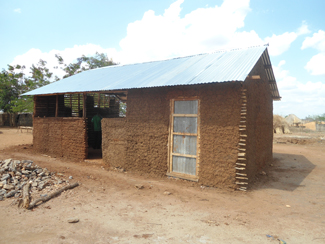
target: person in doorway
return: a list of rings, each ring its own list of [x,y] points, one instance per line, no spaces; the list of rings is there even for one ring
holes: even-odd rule
[[[102,138],[101,131],[101,122],[102,118],[98,113],[92,118],[91,122],[93,123],[94,135],[94,149],[100,149],[101,147],[101,136]]]

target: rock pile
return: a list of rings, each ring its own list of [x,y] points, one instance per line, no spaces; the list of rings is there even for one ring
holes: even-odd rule
[[[31,185],[31,193],[38,194],[44,196],[49,192],[58,187],[66,185],[70,181],[63,178],[63,174],[51,172],[45,168],[42,168],[34,164],[33,165],[33,161],[27,160],[19,160],[7,159],[0,162],[0,201],[6,198],[14,197],[19,198],[22,194],[22,190],[23,186],[29,182]]]

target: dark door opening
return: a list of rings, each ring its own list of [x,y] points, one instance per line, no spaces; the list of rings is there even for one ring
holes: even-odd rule
[[[101,120],[104,118],[114,118],[119,117],[119,113],[120,101],[118,96],[110,94],[98,93],[88,93],[86,100],[86,121],[87,125],[88,147],[88,159],[102,159],[102,135]]]

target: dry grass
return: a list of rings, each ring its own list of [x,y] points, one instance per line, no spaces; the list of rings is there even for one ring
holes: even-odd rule
[[[273,128],[274,132],[279,134],[283,133],[285,134],[290,133],[289,126],[289,125],[284,118],[278,115],[273,115]]]

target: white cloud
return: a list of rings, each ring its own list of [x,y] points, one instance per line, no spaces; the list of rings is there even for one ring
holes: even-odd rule
[[[298,28],[297,35],[302,35],[309,34],[311,32],[308,27],[308,26],[304,20],[301,26],[301,27]]]
[[[154,11],[149,10],[144,13],[142,19],[129,24],[127,28],[127,36],[120,41],[121,51],[118,52],[114,49],[107,50],[97,45],[89,44],[66,49],[62,51],[57,50],[53,50],[47,53],[43,53],[37,49],[31,49],[26,53],[16,57],[13,63],[19,63],[29,66],[33,63],[37,63],[40,58],[47,60],[49,68],[58,64],[53,56],[59,52],[63,57],[66,63],[70,63],[74,59],[82,55],[93,54],[97,51],[101,52],[108,51],[108,56],[113,58],[113,60],[124,64],[129,63],[149,61],[189,55],[213,51],[225,48],[233,48],[244,47],[263,44],[263,42],[254,31],[247,32],[238,30],[244,26],[244,21],[246,16],[250,11],[249,4],[249,0],[226,0],[219,6],[200,8],[193,11],[180,18],[181,6],[184,0],[177,0],[166,9],[163,15],[156,15]]]
[[[238,29],[244,26],[244,19],[250,10],[249,5],[249,0],[225,0],[221,6],[217,6],[197,9],[187,14],[182,19],[180,16],[182,0],[178,0],[172,4],[165,11],[163,15],[156,15],[154,11],[150,10],[146,12],[141,20],[129,24],[127,30],[127,36],[121,40],[120,45],[122,49],[121,54],[124,63],[137,62],[168,58],[212,51],[228,47],[233,47],[244,46],[240,39],[234,38],[239,36]],[[255,32],[250,33],[244,32],[240,34],[246,39],[245,44],[249,43],[249,37],[253,36],[261,44],[262,42]],[[250,45],[256,45],[256,42]]]
[[[21,9],[19,8],[13,10],[15,11],[13,12],[17,13],[21,13]]]
[[[320,30],[316,33],[314,33],[312,37],[306,37],[303,43],[301,48],[302,50],[308,48],[314,48],[318,50],[318,51],[325,52],[325,31],[321,30]]]
[[[325,95],[325,85],[321,82],[313,82],[309,81],[305,84],[297,79],[296,77],[291,76],[287,70],[283,69],[284,64],[285,66],[285,61],[281,61],[278,66],[273,66],[274,73],[276,78],[279,91],[282,98],[281,101],[274,102],[274,114],[279,114],[283,116],[293,113],[300,118],[304,118],[309,115],[315,115],[324,113]]]
[[[303,23],[298,29],[296,32],[286,32],[282,34],[278,35],[274,35],[274,33],[271,37],[267,37],[263,40],[267,43],[269,43],[269,54],[272,56],[276,56],[280,55],[289,49],[292,43],[296,40],[298,36],[303,35],[310,33],[310,31],[307,25],[304,21]]]
[[[283,53],[288,50],[293,41],[296,40],[297,36],[298,36],[295,32],[291,32],[291,33],[286,32],[280,35],[273,35],[270,37],[264,38],[265,42],[269,43],[269,54],[273,56],[277,56]]]
[[[129,24],[127,30],[127,36],[121,40],[120,45],[122,49],[121,57],[124,63],[138,62],[182,56],[213,51],[226,48],[234,48],[261,45],[269,43],[269,51],[270,55],[275,56],[279,55],[287,51],[292,43],[296,40],[298,36],[310,33],[308,26],[305,22],[294,32],[287,32],[262,39],[258,35],[254,30],[248,31],[240,31],[244,25],[244,21],[247,15],[251,10],[249,6],[249,0],[226,0],[219,6],[200,8],[193,11],[180,18],[181,6],[184,0],[179,0],[170,5],[163,15],[155,15],[155,12],[151,10],[145,12],[142,19]]]
[[[313,56],[307,63],[305,67],[311,74],[312,75],[325,75],[325,67],[324,69],[325,63],[325,52],[323,52]]]
[[[306,37],[302,45],[301,49],[303,50],[307,48],[313,48],[321,52],[317,54],[312,57],[307,63],[305,67],[311,74],[312,75],[325,75],[325,71],[324,67],[325,61],[325,33],[323,30],[319,30],[316,34],[315,32],[312,37]]]
[[[299,36],[309,32],[308,27],[304,22],[296,32],[287,32],[262,39],[254,30],[249,31],[245,31],[241,29],[245,24],[245,19],[247,15],[251,10],[249,6],[249,0],[224,0],[222,4],[218,6],[199,8],[187,14],[183,17],[179,17],[182,9],[181,5],[185,0],[177,0],[169,6],[162,15],[156,15],[154,11],[150,10],[146,11],[141,19],[129,24],[127,28],[127,35],[120,42],[121,51],[117,52],[115,49],[105,49],[97,45],[89,44],[66,49],[62,51],[53,50],[48,53],[42,53],[40,50],[32,49],[25,54],[17,57],[14,62],[22,64],[27,64],[36,63],[41,58],[48,61],[48,67],[57,65],[54,55],[59,52],[63,57],[66,63],[72,62],[75,58],[79,57],[83,54],[87,55],[91,55],[97,52],[107,52],[109,57],[112,57],[114,61],[124,64],[129,63],[142,62],[170,58],[214,51],[221,49],[226,49],[262,45],[268,42],[270,43],[269,50],[270,55],[279,55],[286,51],[294,40]]]
[[[56,50],[52,50],[49,52],[45,52],[45,53],[40,50],[35,48],[31,49],[23,55],[16,56],[14,60],[11,64],[12,65],[18,64],[26,66],[25,73],[29,75],[31,65],[38,63],[40,59],[47,61],[47,66],[49,70],[59,77],[63,77],[64,73],[61,69],[54,69],[55,66],[59,66],[57,60],[55,56],[57,54],[61,55],[64,60],[64,64],[69,64],[74,61],[79,57],[83,55],[88,56],[93,55],[97,52],[102,53],[106,53],[109,59],[117,54],[116,49],[104,49],[98,45],[90,44],[84,45],[76,45],[71,48],[67,48],[62,51]],[[113,61],[117,61],[114,58]]]

